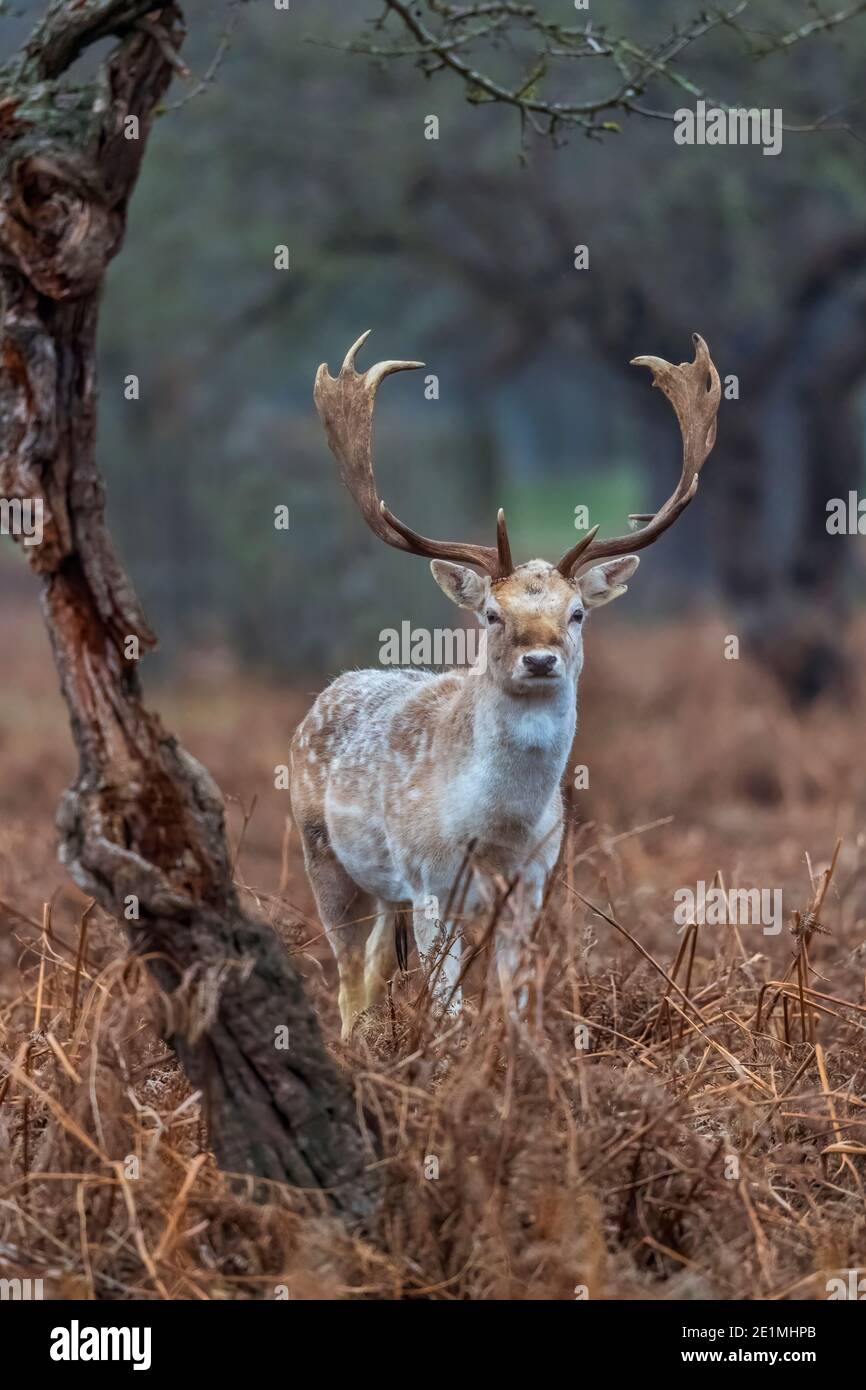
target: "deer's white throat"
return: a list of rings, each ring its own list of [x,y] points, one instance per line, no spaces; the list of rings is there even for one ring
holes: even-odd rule
[[[473,699],[472,742],[463,752],[453,785],[465,812],[478,825],[480,812],[488,818],[491,831],[502,818],[511,825],[522,823],[527,830],[544,820],[546,810],[557,796],[576,730],[576,685],[565,679],[538,696],[513,695],[486,681],[463,693]]]

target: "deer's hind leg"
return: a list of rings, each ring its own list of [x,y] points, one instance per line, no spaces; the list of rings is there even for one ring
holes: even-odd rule
[[[395,974],[398,963],[397,936],[399,929],[405,936],[411,910],[396,904],[379,901],[378,905],[379,911],[375,924],[367,940],[365,978],[367,1008],[379,1002],[384,998],[387,986]]]
[[[337,963],[339,982],[338,1001],[341,1019],[341,1036],[345,1042],[350,1035],[355,1018],[368,1005],[365,975],[367,941],[377,917],[378,902],[356,884],[343,867],[330,847],[325,827],[307,823],[300,826],[306,866],[321,921]]]

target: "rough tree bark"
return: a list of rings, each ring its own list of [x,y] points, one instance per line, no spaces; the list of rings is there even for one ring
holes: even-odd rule
[[[328,1055],[292,964],[269,928],[244,915],[234,890],[220,793],[205,769],[186,753],[142,701],[136,662],[125,659],[125,639],[137,636],[142,653],[155,643],[105,526],[103,484],[96,462],[96,329],[104,273],[123,241],[128,201],[135,185],[155,107],[169,83],[184,30],[180,8],[144,0],[54,0],[32,38],[0,73],[0,282],[2,290],[0,405],[0,497],[44,500],[44,540],[25,552],[42,585],[43,609],[80,759],[79,777],[59,808],[60,856],[77,884],[120,920],[130,896],[139,902],[139,920],[129,924],[133,948],[150,956],[150,968],[173,1001],[173,1043],[191,1081],[206,1091],[212,1143],[220,1165],[231,1171],[328,1190],[328,1201],[346,1220],[364,1220],[375,1206],[376,1187],[356,1118],[352,1087]],[[67,70],[89,45],[110,35],[118,41],[95,77],[76,80]],[[282,1024],[290,1029],[290,1047],[278,1051],[275,1030]],[[125,118],[138,117],[138,138],[125,138]]]

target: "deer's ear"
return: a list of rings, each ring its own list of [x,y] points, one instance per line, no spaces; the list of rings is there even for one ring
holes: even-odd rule
[[[587,609],[603,605],[625,593],[627,589],[627,581],[635,571],[639,563],[639,556],[626,556],[594,567],[579,578],[578,585],[583,601]]]
[[[481,576],[470,569],[447,561],[435,560],[431,562],[431,571],[436,582],[446,595],[459,606],[477,612],[485,603],[489,589],[489,579],[485,576]]]

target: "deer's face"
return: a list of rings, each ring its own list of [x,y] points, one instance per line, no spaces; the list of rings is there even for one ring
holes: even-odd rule
[[[529,698],[546,698],[561,690],[566,683],[576,686],[583,662],[582,631],[587,611],[610,601],[626,591],[626,582],[638,565],[638,558],[632,555],[597,566],[575,580],[569,580],[547,562],[536,559],[518,567],[507,578],[494,582],[470,569],[444,561],[433,561],[431,568],[437,582],[451,600],[475,613],[487,634],[487,670],[490,677],[507,692]]]

